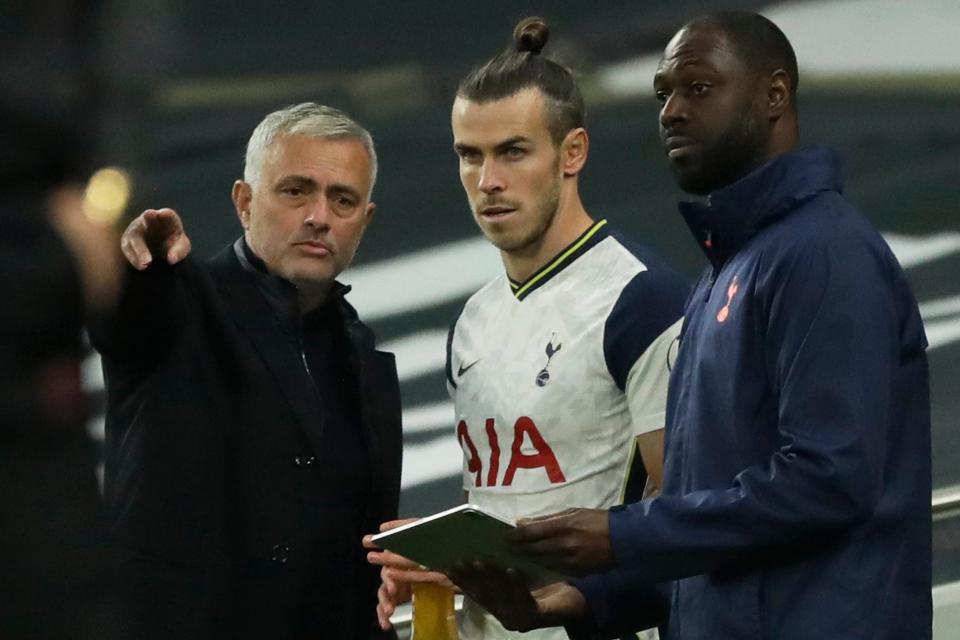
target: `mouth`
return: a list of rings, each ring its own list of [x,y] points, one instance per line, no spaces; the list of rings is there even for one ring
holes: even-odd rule
[[[514,208],[503,205],[482,207],[479,212],[479,216],[483,219],[491,221],[501,220],[507,217],[517,210]]]
[[[667,155],[670,160],[679,160],[689,155],[697,144],[694,139],[686,136],[670,135],[664,139],[664,146],[667,152]]]
[[[331,254],[330,248],[324,243],[317,241],[303,241],[295,243],[295,244],[300,250],[310,255],[318,257],[324,257]]]

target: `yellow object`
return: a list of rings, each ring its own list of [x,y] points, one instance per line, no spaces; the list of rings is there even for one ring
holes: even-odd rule
[[[412,586],[413,597],[412,640],[457,640],[458,636],[454,606],[454,590],[441,585],[426,583],[419,583]]]
[[[123,214],[131,197],[132,184],[130,175],[121,169],[114,167],[106,167],[95,172],[91,177],[85,190],[82,206],[84,214],[92,222],[104,225],[114,224]]]

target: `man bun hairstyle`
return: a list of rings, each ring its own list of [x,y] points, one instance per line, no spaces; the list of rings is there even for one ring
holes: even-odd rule
[[[513,36],[517,52],[528,52],[532,55],[536,55],[540,53],[547,42],[549,38],[549,30],[545,22],[540,17],[529,17],[520,21],[514,29]]]
[[[555,144],[559,144],[570,130],[584,126],[585,110],[583,98],[571,73],[567,68],[555,61],[540,55],[549,38],[549,30],[544,19],[537,17],[526,17],[514,27],[512,46],[473,70],[459,83],[456,96],[480,104],[510,97],[523,90],[533,88],[539,89],[546,98],[545,123]]]

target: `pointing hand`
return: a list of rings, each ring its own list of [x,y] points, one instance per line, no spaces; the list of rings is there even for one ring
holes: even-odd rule
[[[167,208],[146,210],[129,224],[121,237],[121,249],[124,256],[133,267],[139,270],[145,270],[158,255],[164,257],[169,265],[173,265],[184,259],[191,252],[191,242],[185,232],[180,218],[174,210]]]

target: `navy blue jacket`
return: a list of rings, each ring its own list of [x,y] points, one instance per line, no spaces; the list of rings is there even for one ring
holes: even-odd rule
[[[612,510],[608,522],[618,570],[576,582],[587,598],[596,627],[612,634],[657,621],[657,603],[669,604],[669,639],[929,638],[931,634],[931,511],[930,425],[926,341],[916,303],[893,254],[873,227],[841,196],[838,160],[827,148],[806,148],[780,157],[711,196],[706,204],[681,204],[682,213],[711,261],[687,302],[684,331],[668,397],[664,485],[661,497]]]

